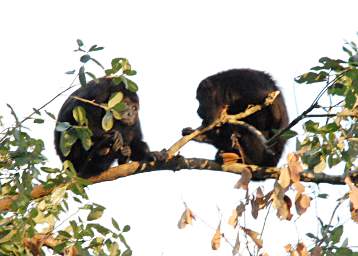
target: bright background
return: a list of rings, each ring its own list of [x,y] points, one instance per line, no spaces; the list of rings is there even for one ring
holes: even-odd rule
[[[88,47],[95,43],[106,48],[94,56],[109,68],[110,60],[115,57],[127,57],[138,74],[134,79],[138,84],[141,103],[140,116],[145,139],[153,150],[167,148],[180,138],[181,128],[189,126],[196,127],[201,123],[196,114],[197,102],[195,98],[196,87],[202,79],[217,72],[232,68],[250,68],[264,70],[271,73],[281,88],[286,99],[291,119],[307,107],[319,91],[319,86],[296,85],[292,79],[316,65],[319,57],[345,57],[341,50],[344,40],[356,40],[358,1],[348,1],[286,1],[212,1],[208,0],[186,1],[135,0],[129,1],[79,1],[35,1],[1,1],[0,6],[0,113],[6,121],[12,122],[6,103],[10,103],[21,117],[28,115],[33,107],[38,107],[69,85],[72,77],[63,73],[79,66],[79,56],[71,51],[76,48],[76,39],[80,37]],[[89,190],[92,200],[107,207],[106,216],[116,218],[121,225],[129,224],[132,228],[127,237],[135,255],[169,256],[194,255],[230,255],[231,249],[225,241],[218,251],[211,251],[210,240],[223,214],[224,231],[231,243],[235,242],[236,232],[225,224],[232,211],[244,194],[232,188],[240,176],[231,174],[192,170],[179,172],[163,171],[137,175],[93,186]],[[309,191],[332,192],[332,201],[322,200],[295,222],[278,221],[274,213],[268,219],[264,235],[264,249],[272,255],[283,255],[283,246],[289,242],[296,243],[309,231],[315,233],[318,227],[314,217],[317,213],[327,222],[336,203],[333,199],[341,195],[346,189],[327,185],[309,184]],[[32,125],[33,133],[46,141],[46,154],[52,166],[61,166],[52,145],[54,122],[49,121],[44,125]],[[190,143],[180,152],[185,156],[213,158],[215,151],[211,146]],[[192,226],[180,231],[176,225],[184,208],[183,201],[201,218]],[[351,246],[357,246],[356,224],[350,222],[347,207],[342,212],[340,223],[347,223],[353,228],[348,234]],[[47,110],[56,114],[68,94],[50,104]],[[257,231],[261,231],[262,221],[248,222],[248,226]],[[274,181],[253,185],[265,185],[268,190]],[[292,150],[294,145],[290,144],[287,151]],[[259,218],[264,219],[264,213],[260,213]]]

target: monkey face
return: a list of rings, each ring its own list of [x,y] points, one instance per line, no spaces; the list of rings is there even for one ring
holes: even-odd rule
[[[197,112],[199,116],[200,117],[201,117],[203,121],[203,125],[208,125],[213,122],[216,118],[218,118],[220,114],[222,109],[222,105],[219,101],[219,97],[217,95],[217,91],[215,90],[214,89],[212,84],[210,84],[202,83],[201,85],[200,83],[197,93],[197,99],[199,102],[199,106]]]
[[[138,114],[139,106],[138,102],[135,102],[130,99],[130,98],[126,98],[122,101],[125,103],[126,107],[121,113],[122,119],[121,117],[121,122],[126,125],[128,126],[132,126],[136,124],[138,121]]]

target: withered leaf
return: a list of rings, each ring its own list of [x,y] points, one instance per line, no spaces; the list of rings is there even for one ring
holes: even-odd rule
[[[358,210],[353,209],[352,203],[350,203],[351,217],[354,222],[358,223]]]
[[[215,232],[211,241],[211,245],[213,250],[217,250],[220,246],[221,238],[222,236],[220,231],[220,227],[221,225],[219,224]]]
[[[186,208],[184,212],[183,212],[181,217],[178,223],[178,228],[181,229],[186,228],[184,227],[188,224],[192,224],[192,220],[194,219],[195,221],[195,216],[189,208]]]
[[[296,249],[296,250],[299,254],[301,256],[308,256],[309,254],[307,249],[305,245],[301,242],[302,243],[298,243]]]
[[[288,168],[282,168],[280,174],[278,182],[281,186],[283,188],[287,188],[290,184],[291,180],[290,176],[290,172],[289,172]]]
[[[232,251],[232,254],[235,255],[239,253],[240,245],[239,233],[238,231],[236,241]]]
[[[234,187],[235,188],[239,189],[240,188],[245,189],[243,190],[248,190],[248,185],[252,177],[252,173],[251,172],[248,168],[244,168],[241,173],[241,176],[239,180]]]
[[[294,182],[293,185],[295,189],[298,193],[303,193],[305,191],[305,187],[304,186],[301,182],[297,181],[298,182]]]
[[[306,211],[310,205],[311,199],[310,197],[304,194],[298,193],[297,192],[295,202],[296,210],[299,215],[301,215],[306,212]]]
[[[303,168],[299,160],[299,156],[298,155],[293,153],[289,153],[287,159],[288,157],[288,167],[290,172],[291,180],[294,182],[298,182],[300,179],[300,174],[303,170]]]
[[[241,228],[245,233],[246,234],[253,240],[257,247],[261,249],[263,245],[263,241],[262,240],[257,237],[259,237],[259,233],[256,232],[250,229],[249,229],[242,227]]]
[[[322,254],[322,248],[318,246],[315,246],[312,251],[311,256],[321,256]]]
[[[292,245],[290,244],[288,244],[284,246],[284,248],[287,253],[292,251]]]
[[[352,204],[353,209],[357,210],[358,208],[358,189],[351,180],[350,177],[347,176],[345,179],[345,183],[349,186],[350,190],[349,195],[350,200]]]
[[[229,219],[228,224],[234,227],[235,229],[238,223],[238,218],[242,216],[242,214],[245,210],[245,205],[241,202],[239,206],[238,206],[234,209],[232,214]]]

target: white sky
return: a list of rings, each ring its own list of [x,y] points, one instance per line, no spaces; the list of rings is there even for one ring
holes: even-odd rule
[[[78,57],[71,51],[76,47],[75,40],[80,37],[87,46],[97,44],[105,47],[105,51],[93,56],[107,66],[113,57],[127,57],[138,73],[134,80],[138,83],[141,102],[140,113],[144,137],[154,151],[167,148],[179,138],[183,127],[199,125],[200,121],[196,114],[197,103],[195,99],[196,87],[202,79],[217,72],[232,68],[252,68],[266,71],[272,74],[283,91],[291,118],[308,106],[319,88],[310,89],[306,86],[295,86],[293,78],[317,64],[318,57],[344,57],[341,48],[345,40],[356,40],[358,1],[240,1],[212,1],[208,0],[186,1],[135,0],[129,1],[39,1],[30,1],[1,1],[0,6],[0,69],[1,75],[0,114],[7,118],[9,113],[5,103],[10,103],[21,117],[26,116],[33,107],[37,107],[69,85],[70,78],[63,73],[79,66]],[[182,171],[177,173],[163,171],[156,173],[137,175],[112,182],[91,186],[90,193],[93,200],[107,207],[107,216],[114,216],[121,225],[129,224],[133,229],[126,235],[135,255],[165,256],[194,255],[230,255],[231,249],[224,241],[218,251],[211,251],[210,241],[214,231],[209,227],[216,227],[221,217],[216,208],[220,208],[225,224],[232,210],[243,196],[242,192],[232,188],[240,176],[230,174],[201,171]],[[264,236],[264,248],[272,255],[283,255],[282,246],[289,242],[295,242],[308,231],[317,232],[314,216],[317,212],[329,212],[335,204],[333,200],[328,203],[322,202],[300,218],[297,224],[279,221],[273,216],[269,217]],[[32,127],[33,133],[46,140],[46,152],[52,166],[61,166],[52,146],[54,123],[50,121],[44,126]],[[206,222],[197,221],[194,225],[179,231],[176,226],[184,207],[183,200]],[[212,158],[216,151],[210,146],[191,143],[181,151],[182,155]],[[67,96],[62,96],[47,109],[56,114]],[[237,234],[228,227],[224,227],[229,239],[233,244]],[[332,186],[319,186],[323,192],[334,191],[334,199],[340,195]],[[252,222],[251,227],[257,231],[261,230],[261,222]],[[357,234],[349,236],[352,245],[358,245]],[[264,183],[267,191],[272,184],[272,180]],[[299,107],[298,111],[295,106],[295,99]],[[258,218],[265,218],[262,212]],[[312,192],[317,186],[311,186]],[[347,222],[347,215],[342,219]]]

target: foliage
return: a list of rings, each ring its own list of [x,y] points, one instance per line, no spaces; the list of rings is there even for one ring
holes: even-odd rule
[[[2,130],[0,140],[0,162],[1,198],[15,197],[17,200],[12,201],[9,210],[0,212],[0,255],[43,255],[51,250],[53,254],[78,255],[132,255],[131,250],[124,237],[124,233],[129,231],[129,225],[121,229],[116,221],[112,219],[112,228],[108,228],[98,223],[105,209],[103,206],[91,202],[87,196],[85,188],[90,182],[76,176],[76,172],[70,162],[65,162],[62,169],[48,167],[46,158],[43,154],[44,142],[31,136],[24,122],[32,120],[36,124],[41,125],[45,123],[44,112],[53,120],[57,120],[54,115],[41,108],[37,109],[28,117],[20,121],[13,108],[8,106],[15,121],[15,125]],[[92,144],[91,138],[92,134],[83,108],[77,107],[73,112],[74,118],[79,124],[75,126],[65,123],[59,123],[56,129],[63,132],[61,139],[61,149],[68,155],[74,142],[79,138],[84,148],[89,149]],[[92,62],[104,69],[101,63],[92,57],[94,53],[104,49],[94,44],[86,51],[82,40],[77,40],[78,47],[75,51],[81,53],[80,59],[81,65],[76,75],[76,69],[65,73],[68,74],[75,74],[82,86],[86,85],[87,76],[96,79],[93,73],[85,71],[85,63]],[[129,90],[137,90],[136,84],[123,76],[136,74],[125,58],[112,60],[112,70],[105,73],[118,77],[118,80],[125,80]],[[109,104],[108,109],[114,111],[124,106],[119,106],[121,99],[120,95],[114,95]],[[36,195],[36,189],[40,186],[52,192],[42,197]],[[121,69],[124,74],[117,74]],[[4,127],[3,122],[0,127]],[[69,88],[73,87],[72,83]]]
[[[288,255],[358,255],[349,248],[348,239],[344,237],[344,227],[342,223],[332,224],[338,208],[345,202],[349,202],[352,219],[358,223],[357,157],[358,153],[358,48],[354,42],[347,42],[343,48],[344,52],[348,54],[347,60],[324,57],[319,60],[320,65],[295,79],[298,83],[311,85],[321,85],[322,89],[310,107],[290,123],[289,127],[277,133],[267,144],[274,143],[276,137],[296,138],[297,151],[288,155],[287,164],[280,168],[267,169],[261,173],[259,167],[236,163],[236,159],[225,159],[222,170],[242,174],[234,188],[245,191],[245,196],[234,209],[227,224],[237,232],[235,243],[231,244],[233,256],[244,250],[251,255],[268,255],[263,252],[263,234],[268,213],[274,209],[279,220],[294,221],[310,209],[313,195],[309,193],[303,183],[313,177],[331,179],[325,172],[329,169],[337,171],[343,168],[343,175],[339,176],[339,184],[345,183],[348,189],[346,195],[339,200],[329,222],[325,224],[319,217],[320,229],[316,234],[308,233],[307,237],[314,243],[308,247],[301,240],[294,245],[288,244],[285,248]],[[42,140],[31,137],[24,123],[31,120],[37,125],[45,124],[44,111],[50,118],[55,120],[54,115],[43,109],[51,100],[43,106],[34,110],[32,114],[23,120],[19,120],[12,106],[8,106],[15,120],[15,125],[2,130],[0,139],[1,199],[9,199],[10,205],[7,211],[0,212],[0,254],[9,255],[42,255],[47,251],[68,255],[132,255],[131,249],[125,241],[124,233],[129,231],[130,227],[126,226],[121,229],[116,221],[112,218],[112,228],[107,228],[97,223],[103,215],[104,207],[89,200],[85,188],[91,182],[77,177],[71,162],[65,161],[61,170],[47,166],[47,160],[43,154],[44,144]],[[114,58],[111,62],[111,67],[107,69],[92,56],[104,48],[94,45],[87,50],[81,40],[77,40],[78,48],[74,51],[80,54],[80,68],[65,73],[78,77],[81,86],[86,86],[88,78],[97,79],[95,75],[86,69],[86,63],[93,63],[103,69],[106,76],[112,77],[115,83],[124,83],[127,89],[134,92],[138,90],[137,85],[127,77],[137,74],[126,58]],[[69,154],[73,144],[79,140],[87,151],[92,145],[92,132],[88,126],[87,114],[82,107],[76,107],[72,112],[77,124],[57,123],[56,130],[62,132],[61,149],[64,155]],[[106,110],[102,121],[102,129],[111,130],[114,120],[121,120],[121,113],[126,107],[121,93],[114,93],[107,103],[100,104],[81,98],[76,99]],[[200,219],[185,202],[185,209],[178,222],[178,227],[182,229]],[[211,244],[213,250],[219,250],[223,239],[228,241],[223,232],[224,222],[221,218],[213,233]],[[268,177],[277,179],[269,189],[258,187],[252,192],[250,184],[255,176],[262,174],[265,180]],[[245,224],[250,215],[254,221],[259,218],[259,213],[265,209],[267,213],[260,233]],[[290,129],[303,119],[310,119],[303,124],[304,132],[303,136]],[[199,134],[213,128],[215,124],[193,132]],[[172,157],[179,148],[174,146],[175,150],[169,150]],[[315,199],[328,197],[324,194],[319,194]],[[247,247],[239,249],[244,239]],[[39,186],[42,192],[37,195]]]

